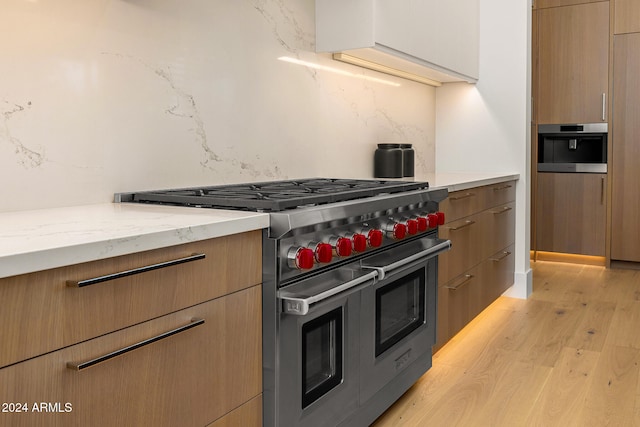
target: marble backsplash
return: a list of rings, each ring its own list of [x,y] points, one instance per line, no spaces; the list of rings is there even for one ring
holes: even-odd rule
[[[373,153],[378,142],[400,141],[415,144],[417,175],[435,171],[435,88],[333,61],[329,54],[315,54],[314,0],[6,0],[0,18],[4,36],[0,40],[0,175],[3,181],[0,212],[106,202],[111,201],[113,192],[319,176],[371,178],[373,173]]]

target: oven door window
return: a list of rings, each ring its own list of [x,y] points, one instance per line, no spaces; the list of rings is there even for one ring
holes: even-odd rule
[[[425,323],[425,269],[420,269],[376,290],[376,334],[375,353],[377,357]]]
[[[308,322],[302,326],[302,407],[305,408],[342,382],[343,375],[342,363],[343,359],[343,341],[342,337],[343,321],[343,315],[342,306]]]

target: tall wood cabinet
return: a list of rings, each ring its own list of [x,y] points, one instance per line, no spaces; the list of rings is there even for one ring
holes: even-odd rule
[[[538,6],[538,81],[537,116],[539,124],[587,123],[607,122],[609,34],[609,1],[597,2],[542,9]]]
[[[612,180],[611,260],[640,262],[640,99],[640,33],[615,35],[614,42],[614,103],[612,157]]]
[[[636,0],[615,0],[614,27],[614,34],[618,34],[640,32],[640,2]]]
[[[261,231],[253,231],[224,237],[0,279],[0,299],[5,304],[0,314],[0,395],[2,402],[11,403],[0,416],[0,426],[20,427],[59,426],[179,426],[233,425],[233,420],[248,420],[243,425],[260,426],[262,381],[261,334]]]

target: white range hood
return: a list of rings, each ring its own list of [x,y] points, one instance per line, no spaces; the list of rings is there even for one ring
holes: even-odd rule
[[[461,82],[475,83],[478,79],[478,9],[478,0],[459,0],[452,2],[436,0],[316,0],[316,52],[334,52],[334,59],[427,84],[435,86],[450,82]]]

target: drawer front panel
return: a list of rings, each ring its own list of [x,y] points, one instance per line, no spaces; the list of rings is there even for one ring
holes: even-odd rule
[[[0,279],[0,301],[12,301],[0,313],[0,367],[32,357],[191,306],[261,282],[261,231],[256,231],[134,254],[17,276]],[[138,269],[140,272],[80,287],[75,283]],[[144,268],[187,258],[194,254],[205,254],[204,258],[148,270]]]
[[[445,217],[448,222],[455,221],[475,213],[481,211],[485,203],[485,192],[483,187],[479,187],[466,190],[458,191],[450,193],[447,198],[439,204],[439,210],[445,213]]]
[[[209,425],[206,427],[258,427],[262,426],[262,396],[258,396]]]
[[[514,256],[515,246],[511,245],[502,250],[498,251],[483,263],[484,267],[483,275],[486,279],[483,288],[483,300],[485,305],[489,305],[496,299],[514,283],[515,255]]]
[[[515,233],[515,201],[507,204],[485,210],[482,215],[486,233],[483,240],[486,247],[484,248],[483,259],[492,255],[496,252],[514,243]]]
[[[489,208],[494,207],[515,201],[516,197],[516,185],[514,181],[487,186],[485,188],[485,208]]]
[[[454,278],[439,288],[438,303],[439,303],[438,312],[438,334],[436,347],[442,345],[457,333],[483,309],[482,301],[482,297],[484,277],[483,278],[484,271],[481,264]]]
[[[29,404],[29,413],[3,414],[0,418],[2,425],[38,427],[97,426],[205,426],[261,393],[261,286],[256,286],[184,310],[11,366],[0,369],[0,394],[5,402],[25,402]],[[79,371],[68,368],[67,363],[86,362],[190,323],[194,319],[204,319],[204,323],[187,330],[148,344]],[[38,402],[60,403],[53,412],[32,412],[32,405]]]
[[[481,250],[483,243],[484,234],[483,230],[487,225],[482,223],[484,219],[481,213],[457,221],[449,222],[439,228],[439,237],[443,239],[447,239],[451,240],[452,244],[451,250],[441,254],[438,258],[438,280],[440,284],[444,284],[456,276],[481,262],[483,254]]]

